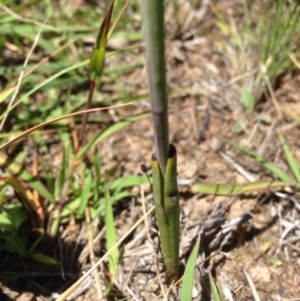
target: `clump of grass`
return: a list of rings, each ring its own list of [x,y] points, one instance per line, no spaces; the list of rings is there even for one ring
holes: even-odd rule
[[[234,11],[230,9],[221,12],[216,6],[214,9],[218,19],[217,24],[223,33],[228,39],[224,41],[216,41],[217,45],[222,53],[230,76],[230,84],[240,86],[240,99],[246,109],[250,112],[254,110],[255,105],[268,90],[268,83],[273,84],[279,75],[290,70],[294,67],[289,57],[289,53],[297,52],[295,41],[298,41],[300,37],[300,27],[298,22],[300,15],[300,8],[299,1],[292,0],[288,2],[283,0],[269,1],[254,1],[250,2],[245,0],[243,2],[244,15],[242,20],[237,20],[234,16]]]
[[[75,106],[65,100],[70,100],[72,92],[66,93],[68,97],[59,99],[58,91],[53,87],[72,82],[72,71],[87,65],[90,60],[85,60],[70,67],[63,64],[59,66],[52,62],[48,66],[55,74],[44,80],[42,72],[33,73],[41,66],[49,62],[49,58],[43,60],[27,71],[30,56],[39,44],[44,47],[52,45],[43,36],[39,30],[35,37],[31,30],[35,30],[35,26],[41,26],[40,21],[31,23],[16,35],[16,44],[21,45],[19,39],[22,33],[29,39],[35,38],[34,43],[21,71],[17,84],[13,78],[9,83],[9,87],[0,92],[0,100],[7,109],[0,113],[1,128],[7,124],[14,115],[19,106],[23,104],[23,111],[19,111],[18,120],[12,129],[9,135],[2,135],[0,150],[4,151],[28,136],[36,151],[42,148],[45,153],[50,152],[47,143],[43,138],[43,128],[57,124],[56,133],[63,150],[62,160],[56,175],[38,153],[33,159],[33,172],[28,172],[23,164],[26,157],[33,155],[25,151],[20,152],[13,160],[6,153],[0,153],[0,165],[4,172],[1,176],[0,204],[4,209],[0,216],[1,249],[10,252],[16,252],[21,256],[29,257],[40,262],[48,264],[59,264],[56,259],[34,252],[40,242],[46,235],[56,237],[62,224],[69,223],[71,217],[80,220],[85,219],[89,226],[99,219],[106,225],[107,233],[107,249],[116,243],[116,238],[112,206],[117,202],[131,196],[130,192],[124,190],[124,187],[131,187],[146,181],[144,177],[136,176],[107,181],[114,173],[115,168],[105,171],[101,170],[101,162],[96,146],[100,141],[134,121],[143,118],[148,115],[137,116],[106,127],[103,131],[87,144],[83,146],[83,137],[88,114],[100,110],[94,109],[68,114],[76,110],[86,102],[80,98]],[[90,61],[90,91],[86,108],[90,108],[94,89],[102,75],[110,22],[114,1],[112,1],[100,30],[95,48]],[[28,99],[41,90],[46,96],[45,89],[56,102],[50,101],[36,108],[36,113],[32,108],[34,102]],[[116,274],[119,257],[118,248],[109,256],[109,270],[112,283]],[[10,204],[6,200],[6,194],[9,184],[13,186],[20,196]],[[77,115],[85,115],[78,139],[75,128]],[[94,150],[93,166],[89,167],[84,157]],[[38,229],[39,237],[33,243],[29,243],[33,229]],[[91,243],[91,261],[93,264],[93,230],[88,238]],[[10,16],[0,15],[4,24],[11,22]],[[54,27],[45,25],[45,30],[51,31]],[[39,178],[39,169],[43,175],[44,183]],[[55,51],[52,57],[64,50],[63,46],[59,51]],[[69,76],[67,81],[62,80],[61,75]],[[31,223],[31,227],[24,227],[26,222]],[[26,7],[19,7],[19,11],[25,11]],[[38,84],[34,84],[36,79],[42,81]],[[21,28],[22,24],[16,24],[16,28]],[[31,129],[24,131],[25,125]],[[1,29],[7,32],[8,26]],[[20,18],[24,23],[29,20]],[[7,10],[14,17],[13,11]],[[23,228],[29,231],[24,233]],[[125,10],[122,6],[121,13]],[[27,82],[29,86],[24,87]],[[67,128],[70,123],[70,129]]]

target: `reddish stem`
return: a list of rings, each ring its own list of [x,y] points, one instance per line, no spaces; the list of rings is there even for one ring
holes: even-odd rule
[[[83,138],[84,135],[87,122],[89,113],[85,113],[83,116],[83,118],[80,130],[78,137],[78,146],[76,150],[76,154],[77,154],[82,144]],[[96,84],[94,80],[92,80],[91,82],[90,80],[90,85],[88,98],[85,109],[90,109],[95,86]]]

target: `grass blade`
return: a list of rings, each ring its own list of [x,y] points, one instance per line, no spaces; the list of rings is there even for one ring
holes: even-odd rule
[[[287,185],[285,182],[279,181],[264,181],[262,182],[245,183],[237,184],[219,184],[199,183],[195,183],[192,187],[193,192],[206,194],[221,195],[239,195],[253,192],[266,189],[283,187]]]
[[[232,142],[226,139],[220,138],[224,141],[233,147],[247,155],[252,158],[261,165],[268,170],[277,177],[284,182],[288,184],[293,184],[294,180],[292,179],[284,172],[274,164],[270,162],[264,158],[258,155],[254,152],[247,149],[238,145],[238,144]]]
[[[149,114],[142,114],[136,116],[125,119],[118,122],[107,128],[90,141],[84,146],[81,149],[78,153],[77,158],[77,159],[81,159],[92,146],[98,143],[110,135],[128,125],[138,120],[145,118],[149,116]]]
[[[213,278],[210,272],[209,274],[209,279],[210,285],[212,296],[214,301],[222,301],[222,300],[218,291],[217,287]]]
[[[296,114],[294,114],[294,113],[287,110],[283,108],[281,108],[282,111],[296,122],[300,125],[300,117]]]
[[[292,154],[284,138],[281,134],[279,134],[279,138],[283,149],[285,154],[286,159],[293,174],[298,183],[300,183],[300,175],[299,168],[298,164],[296,160]]]
[[[83,115],[85,113],[89,112],[93,112],[105,110],[109,108],[115,108],[130,105],[133,103],[126,103],[128,104],[123,104],[112,106],[101,108],[99,108],[84,110],[78,112],[67,114],[63,116],[52,119],[52,120],[41,123],[21,133],[21,134],[7,142],[1,145],[0,146],[0,150],[5,148],[23,138],[35,131],[45,126],[56,122],[62,120],[75,116],[79,115]]]
[[[107,250],[110,250],[117,242],[116,229],[115,229],[113,212],[112,209],[112,204],[109,192],[107,189],[105,195],[106,203],[105,201],[106,207],[105,214],[106,236],[107,246]],[[119,256],[119,249],[115,248],[111,253],[109,257],[109,271],[111,275],[111,282],[113,282],[115,277],[117,273]]]
[[[180,300],[183,301],[187,301],[192,300],[193,281],[194,279],[194,270],[199,250],[200,242],[200,238],[199,236],[194,247],[189,257],[185,270],[183,278],[182,288],[181,293]]]
[[[87,207],[90,196],[90,194],[92,187],[92,177],[91,172],[87,169],[85,170],[84,187],[82,191],[80,203],[78,210],[78,214],[80,217],[83,216],[86,207]]]

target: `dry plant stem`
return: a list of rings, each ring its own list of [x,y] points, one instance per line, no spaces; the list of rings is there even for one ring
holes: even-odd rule
[[[130,2],[130,0],[126,0],[126,1],[123,6],[121,10],[116,18],[114,22],[111,26],[109,30],[108,36],[108,40],[114,30],[120,19],[128,6]]]
[[[254,284],[253,281],[248,273],[244,268],[243,270],[244,274],[247,280],[253,295],[254,300],[257,301],[261,301],[261,300],[256,289]]]
[[[94,112],[120,107],[127,106],[132,104],[132,102],[124,104],[122,104],[100,108],[96,108],[87,110],[79,111],[74,113],[66,114],[66,115],[55,118],[49,121],[44,122],[25,131],[20,134],[11,140],[1,145],[0,146],[0,150],[1,150],[16,142],[30,134],[35,131],[45,126],[56,122],[65,119],[75,116],[81,115],[85,113],[89,113]]]
[[[143,15],[142,22],[145,45],[146,56],[150,94],[152,119],[154,131],[155,150],[157,157],[163,176],[165,175],[169,147],[168,126],[168,104],[166,84],[166,76],[164,34],[164,0],[142,0],[142,11]]]
[[[267,70],[266,66],[262,64],[261,67],[263,74],[264,77],[266,82],[267,87],[271,96],[271,99],[274,105],[278,115],[279,119],[282,119],[282,112],[280,108],[279,104],[275,95],[275,93],[271,84],[270,79],[267,73]]]
[[[162,293],[156,297],[150,300],[150,301],[154,301],[161,300],[160,298],[164,297],[168,294],[170,294],[168,293],[182,282],[183,278],[181,276],[181,278],[177,280],[178,281],[172,283],[166,290],[162,291]]]
[[[297,60],[294,54],[292,53],[290,53],[288,54],[290,58],[294,63],[297,67],[299,70],[300,68],[300,62],[298,61]]]

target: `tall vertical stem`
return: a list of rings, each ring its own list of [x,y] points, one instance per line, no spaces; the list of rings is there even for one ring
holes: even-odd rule
[[[169,146],[168,127],[168,104],[166,84],[166,74],[164,34],[164,0],[142,0],[143,22],[143,29],[145,44],[150,94],[152,117],[154,132],[155,151],[163,176],[165,175],[166,166],[168,157]]]

